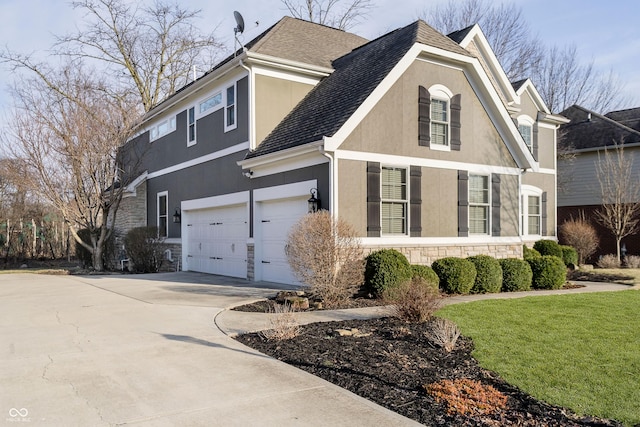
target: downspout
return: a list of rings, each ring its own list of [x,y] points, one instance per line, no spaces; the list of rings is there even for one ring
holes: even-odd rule
[[[334,187],[337,182],[337,169],[334,162],[335,160],[334,156],[330,153],[324,150],[324,144],[318,148],[321,154],[329,159],[329,196],[330,210],[334,219],[338,219],[337,193],[337,189]],[[328,137],[324,137],[325,143]]]
[[[253,76],[252,69],[245,65],[242,59],[239,60],[239,65],[248,72],[248,76],[249,80],[248,88],[249,92],[248,97],[248,137],[250,145],[250,150],[254,150],[256,147],[256,143],[254,140],[254,121],[255,117],[254,110],[255,105],[254,98],[254,80]]]

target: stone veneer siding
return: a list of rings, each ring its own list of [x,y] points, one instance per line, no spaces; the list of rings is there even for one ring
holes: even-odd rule
[[[163,250],[170,249],[173,261],[170,261],[165,258],[161,267],[160,272],[173,272],[182,270],[182,247],[181,243],[163,243]]]
[[[445,246],[441,245],[437,246],[424,246],[426,245],[400,247],[379,245],[375,246],[368,246],[364,249],[366,254],[381,249],[396,249],[405,255],[411,264],[431,265],[435,260],[447,257],[452,257],[465,258],[471,256],[485,254],[498,259],[507,258],[522,258],[522,244],[467,244],[469,245]]]
[[[255,280],[255,264],[254,266],[255,258],[255,245],[252,243],[247,243],[247,280],[251,281]]]

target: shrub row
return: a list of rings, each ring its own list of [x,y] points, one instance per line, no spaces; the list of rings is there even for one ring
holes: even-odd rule
[[[525,248],[525,260],[512,258],[499,260],[487,255],[479,255],[466,258],[447,257],[434,261],[431,267],[418,265],[410,265],[404,254],[392,249],[385,249],[371,253],[366,259],[365,288],[373,295],[380,296],[412,278],[419,277],[431,286],[451,294],[485,293],[523,291],[533,288],[540,289],[560,289],[566,281],[566,265],[572,266],[577,262],[575,250],[569,247],[562,247],[544,242],[533,249]],[[550,255],[550,250],[562,256]]]

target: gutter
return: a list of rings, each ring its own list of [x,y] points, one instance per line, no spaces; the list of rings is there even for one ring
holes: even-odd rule
[[[338,170],[335,164],[335,159],[332,153],[325,151],[324,144],[318,147],[318,151],[324,156],[329,159],[329,205],[331,214],[334,219],[338,219],[337,191],[336,184],[338,180],[337,178]],[[328,138],[326,136],[322,138],[325,140]]]

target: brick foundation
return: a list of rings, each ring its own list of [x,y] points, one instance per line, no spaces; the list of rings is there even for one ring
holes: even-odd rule
[[[431,265],[435,260],[447,257],[454,257],[465,258],[469,256],[480,255],[489,255],[497,259],[508,258],[522,258],[522,244],[467,244],[469,245],[451,246],[446,246],[438,245],[430,246],[426,245],[397,247],[380,245],[374,246],[369,246],[365,248],[365,254],[382,249],[396,249],[405,255],[411,264]]]

